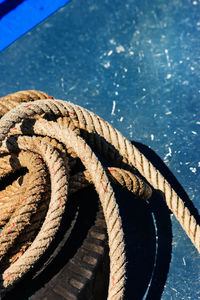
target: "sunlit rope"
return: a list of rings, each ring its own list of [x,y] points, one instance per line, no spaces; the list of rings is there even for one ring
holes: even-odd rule
[[[0,224],[3,229],[0,234],[0,269],[2,274],[1,291],[3,293],[12,288],[36,263],[50,245],[59,227],[62,216],[67,206],[68,195],[90,184],[94,185],[102,206],[107,227],[110,259],[110,275],[108,299],[123,299],[126,274],[126,260],[123,227],[111,182],[125,186],[138,197],[144,200],[150,199],[152,191],[151,187],[161,190],[165,196],[166,203],[176,217],[200,253],[200,226],[184,202],[176,193],[168,182],[146,157],[119,132],[108,123],[93,113],[81,107],[65,101],[53,99],[43,92],[31,91],[14,93],[1,99],[0,104],[0,158],[1,163],[0,176],[3,180],[5,176],[24,169],[24,174],[0,191],[0,208],[2,212],[0,219]],[[75,169],[79,162],[84,166],[84,171],[80,170],[71,175],[71,170]],[[97,154],[107,161],[110,167],[105,168],[97,157]]]

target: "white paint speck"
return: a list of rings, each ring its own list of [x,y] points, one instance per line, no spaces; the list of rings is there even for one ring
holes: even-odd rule
[[[151,139],[153,142],[154,138],[154,135],[152,133],[151,135]]]
[[[197,5],[199,3],[197,1],[193,1],[193,5]]]
[[[118,91],[115,91],[115,95],[118,96],[119,92],[118,94]]]
[[[200,160],[198,163],[198,167],[200,167]]]
[[[169,115],[173,113],[170,111],[169,111],[165,113],[165,115]]]
[[[186,266],[186,262],[183,256],[183,262],[184,266]]]
[[[76,85],[74,85],[70,87],[69,90],[70,91],[74,90],[76,87]]]
[[[114,39],[110,39],[112,40],[109,40],[110,44],[115,45],[116,45],[116,43]]]
[[[141,74],[141,70],[140,67],[137,68],[139,74],[140,72]]]
[[[115,112],[116,102],[117,101],[113,100],[113,105],[111,115],[115,115]]]
[[[192,71],[195,70],[195,69],[192,65],[190,68]]]
[[[176,292],[179,292],[174,288],[172,287],[170,288]]]
[[[167,74],[166,79],[170,79],[172,76],[172,74]]]
[[[109,61],[105,63],[104,66],[106,69],[110,67],[110,62]]]
[[[110,50],[107,55],[109,56],[112,55],[113,51],[114,50]]]
[[[195,135],[199,134],[195,131],[193,131],[191,132]]]
[[[129,70],[126,68],[124,68],[124,72],[127,72]]]
[[[119,121],[122,122],[124,118],[122,116]]]
[[[189,81],[188,80],[184,80],[186,81],[183,81],[182,85],[189,85]]]
[[[64,78],[61,78],[61,86],[64,90]]]
[[[116,52],[119,53],[126,51],[125,50],[125,48],[121,45],[120,45],[116,47]]]
[[[130,51],[129,53],[130,55],[134,55],[134,51]]]
[[[143,91],[146,91],[146,88],[142,88]]]
[[[181,64],[184,62],[181,60],[178,62]]]
[[[171,63],[170,62],[168,53],[168,49],[163,50],[165,51],[166,58],[168,67],[171,67]]]
[[[168,151],[170,151],[165,155],[164,159],[164,163],[165,162],[169,161],[167,160],[169,156],[170,158],[172,155],[172,151],[170,147],[168,147]]]
[[[197,169],[194,167],[192,167],[188,168],[192,171],[190,172],[196,173]]]
[[[200,125],[200,121],[197,121],[196,124],[199,125]]]

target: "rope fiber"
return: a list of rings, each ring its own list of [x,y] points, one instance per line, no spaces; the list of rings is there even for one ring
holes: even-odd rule
[[[0,233],[0,292],[2,296],[14,287],[38,261],[48,248],[53,240],[59,228],[63,213],[67,208],[68,196],[89,185],[93,184],[99,197],[103,211],[107,228],[110,260],[110,275],[108,295],[109,300],[123,299],[126,277],[126,257],[123,227],[119,209],[111,183],[118,184],[125,187],[137,197],[143,200],[147,200],[151,197],[153,189],[161,191],[169,208],[176,217],[196,248],[200,253],[200,226],[194,213],[178,195],[165,178],[144,155],[119,132],[108,123],[93,113],[77,105],[61,100],[57,100],[43,92],[33,91],[22,91],[0,98],[0,178],[1,182],[0,193],[0,224],[2,229]],[[106,161],[109,167],[104,167],[101,161]]]

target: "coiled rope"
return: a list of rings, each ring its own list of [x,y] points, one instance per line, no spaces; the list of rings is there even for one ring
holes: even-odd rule
[[[137,196],[145,200],[149,199],[153,188],[163,192],[167,204],[200,253],[200,227],[192,213],[168,182],[146,157],[119,132],[108,123],[93,113],[81,107],[65,101],[53,99],[44,93],[33,91],[23,91],[1,98],[0,105],[0,113],[2,117],[0,121],[0,176],[2,180],[9,174],[13,175],[14,180],[0,190],[0,207],[1,211],[0,222],[2,229],[0,236],[0,268],[2,276],[0,290],[2,294],[11,289],[36,263],[51,243],[59,227],[62,216],[67,206],[68,195],[90,184],[94,185],[102,206],[107,227],[109,247],[110,265],[110,281],[108,295],[108,299],[123,299],[126,274],[126,258],[122,223],[111,182],[118,183],[125,186]],[[104,168],[97,155],[108,162],[112,167]],[[22,169],[24,173],[15,180],[14,173]],[[85,170],[76,168],[81,163]]]

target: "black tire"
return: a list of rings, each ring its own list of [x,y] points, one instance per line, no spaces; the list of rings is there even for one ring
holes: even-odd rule
[[[34,269],[11,291],[4,296],[2,300],[23,300],[27,299],[36,300],[64,300],[86,299],[91,300],[93,299],[102,300],[107,298],[107,291],[109,276],[109,263],[106,227],[102,211],[96,192],[90,187],[75,194],[71,199],[67,207],[67,211],[62,221],[60,230],[50,248],[40,260]]]

